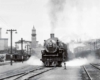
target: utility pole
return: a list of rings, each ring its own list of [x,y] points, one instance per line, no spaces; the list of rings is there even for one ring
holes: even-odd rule
[[[17,44],[15,42],[15,54],[17,51]]]
[[[28,44],[24,47],[27,48],[27,56],[28,54],[28,49],[29,45]]]
[[[93,49],[95,52],[95,42],[93,42]]]
[[[11,56],[10,54],[11,64],[12,66],[12,33],[15,31],[17,34],[17,30],[9,29],[9,31],[8,29],[6,33],[10,32],[11,38],[11,54],[10,52]]]
[[[89,48],[89,49],[92,53],[92,42],[88,42]]]
[[[23,50],[23,38],[21,38],[21,48],[22,60],[22,64],[23,62],[23,55],[24,57]]]
[[[30,57],[31,55],[31,46],[30,48]]]
[[[94,52],[97,48],[97,40],[95,40],[94,45]]]
[[[97,41],[96,39],[95,46],[96,51],[97,49]]]

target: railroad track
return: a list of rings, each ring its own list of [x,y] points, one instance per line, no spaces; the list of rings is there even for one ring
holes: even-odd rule
[[[85,79],[83,80],[100,80],[100,69],[97,65],[91,64],[90,65],[84,66],[83,67],[84,70],[86,75],[85,74]]]
[[[92,79],[89,73],[85,67],[84,65],[83,67],[85,72],[89,80],[93,80]]]
[[[28,79],[29,80],[29,79],[39,75],[46,72],[51,70],[55,68],[49,68],[39,67],[34,69],[30,68],[26,69],[28,70],[19,71],[21,72],[18,71],[17,73],[9,75],[5,75],[0,76],[0,80],[24,80]],[[9,72],[7,73],[9,74]],[[10,73],[11,73],[11,72],[10,71]]]
[[[0,66],[7,65],[11,63],[9,62],[5,62],[7,63],[0,63]]]
[[[10,64],[10,60],[9,62],[4,62],[0,63],[0,66],[2,66]],[[12,62],[15,63],[23,63],[21,62]]]
[[[42,74],[49,71],[55,69],[53,68],[43,68],[41,69],[35,70],[28,73],[26,73],[14,79],[15,80],[31,80],[29,79],[35,80],[31,78],[33,78]]]
[[[28,66],[21,67],[14,69],[10,70],[0,73],[0,80],[7,79],[7,78],[19,75],[22,75],[20,74],[26,71],[32,70],[37,68],[37,66],[32,66],[26,65]],[[12,78],[11,80],[13,80]],[[38,66],[38,68],[39,68],[39,67]]]
[[[6,62],[2,63],[4,62],[0,63],[0,66],[8,65],[9,63],[9,66],[11,62],[9,61],[10,62]],[[13,64],[18,63],[23,63],[21,62],[13,62]]]

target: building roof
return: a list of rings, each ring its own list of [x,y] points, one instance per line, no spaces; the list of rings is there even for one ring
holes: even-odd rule
[[[31,44],[31,41],[29,41],[23,40],[24,43],[30,42]],[[21,40],[18,41],[14,43],[21,43]]]

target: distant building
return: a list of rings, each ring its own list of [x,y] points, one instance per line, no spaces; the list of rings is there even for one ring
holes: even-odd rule
[[[32,44],[31,45],[32,48],[36,48],[36,47],[38,43],[38,41],[36,41],[36,29],[34,27],[33,25],[33,27],[31,37]]]
[[[0,51],[3,50],[7,50],[8,48],[8,39],[6,38],[0,38]]]
[[[1,31],[2,28],[0,28],[0,51],[8,50],[8,38],[2,38],[1,35],[2,34]]]
[[[28,51],[30,47],[33,51],[34,48],[41,47],[40,43],[39,45],[38,42],[36,39],[36,30],[34,26],[33,27],[31,37],[31,41],[28,41],[24,40],[23,43],[23,50],[26,50],[27,52],[27,49],[24,47],[28,45],[28,49]],[[21,50],[21,40],[20,40],[16,42],[15,41],[16,47],[17,50]]]
[[[36,30],[34,26],[33,27],[31,37],[31,41],[28,41],[24,40],[23,43],[23,50],[26,50],[27,51],[26,47],[28,44],[28,51],[29,51],[31,47],[32,51],[33,49],[38,47],[42,47],[42,45],[37,43],[39,42],[36,40]],[[17,50],[21,50],[21,40],[20,40],[16,42],[15,41],[15,45]]]
[[[32,41],[31,46],[32,49],[39,47],[41,47],[41,44],[38,44],[36,31],[35,27],[33,26],[31,37],[31,43]]]
[[[28,51],[31,46],[31,41],[29,41],[23,40],[23,50],[27,50],[28,48]],[[21,40],[20,40],[16,42],[15,41],[15,45],[17,50],[21,50]]]
[[[31,42],[32,41],[29,41],[23,40],[23,50],[28,54],[30,54]],[[20,50],[18,51],[22,50],[21,47],[21,40],[20,40],[16,42],[15,43],[16,50]]]

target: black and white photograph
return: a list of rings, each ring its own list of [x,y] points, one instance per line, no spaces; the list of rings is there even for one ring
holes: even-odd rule
[[[0,80],[100,80],[100,0],[0,0]]]

